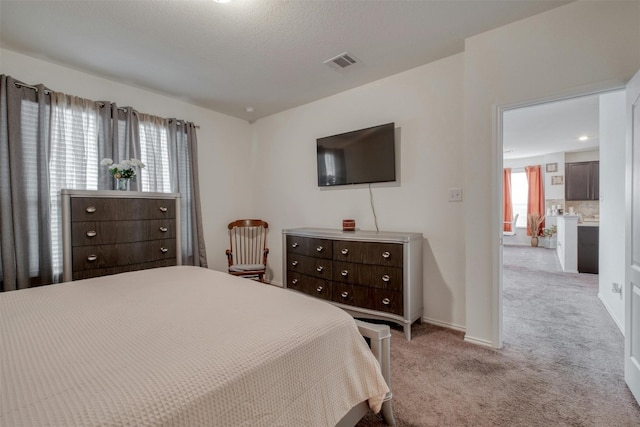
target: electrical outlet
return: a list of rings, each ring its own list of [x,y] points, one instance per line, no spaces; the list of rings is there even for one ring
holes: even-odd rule
[[[462,201],[462,189],[460,188],[449,188],[448,191],[448,201],[451,202],[458,201]]]

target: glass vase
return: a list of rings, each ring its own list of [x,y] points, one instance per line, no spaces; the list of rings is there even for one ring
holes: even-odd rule
[[[128,191],[129,189],[129,179],[127,178],[116,178],[116,189],[122,191]]]

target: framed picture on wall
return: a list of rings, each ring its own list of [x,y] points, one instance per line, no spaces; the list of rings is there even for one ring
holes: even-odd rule
[[[562,185],[564,176],[563,175],[560,175],[556,176],[552,176],[551,179],[551,184],[554,185]]]
[[[558,167],[557,163],[547,163],[546,166],[546,172],[556,172],[558,171]]]

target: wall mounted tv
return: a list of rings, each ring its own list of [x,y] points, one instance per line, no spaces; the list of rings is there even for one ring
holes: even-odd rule
[[[318,187],[368,183],[391,182],[396,181],[395,155],[395,139],[394,122],[381,125],[317,139],[317,161]]]

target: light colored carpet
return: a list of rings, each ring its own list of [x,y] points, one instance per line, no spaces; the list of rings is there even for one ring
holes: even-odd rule
[[[428,325],[413,325],[413,341],[407,343],[399,329],[393,329],[391,340],[393,408],[399,426],[640,426],[640,408],[625,385],[623,375],[623,337],[597,298],[597,275],[561,273],[553,250],[520,246],[506,246],[504,252],[504,319],[505,347],[498,351],[463,342],[463,333]],[[358,427],[383,426],[380,417],[370,414],[359,423]]]

